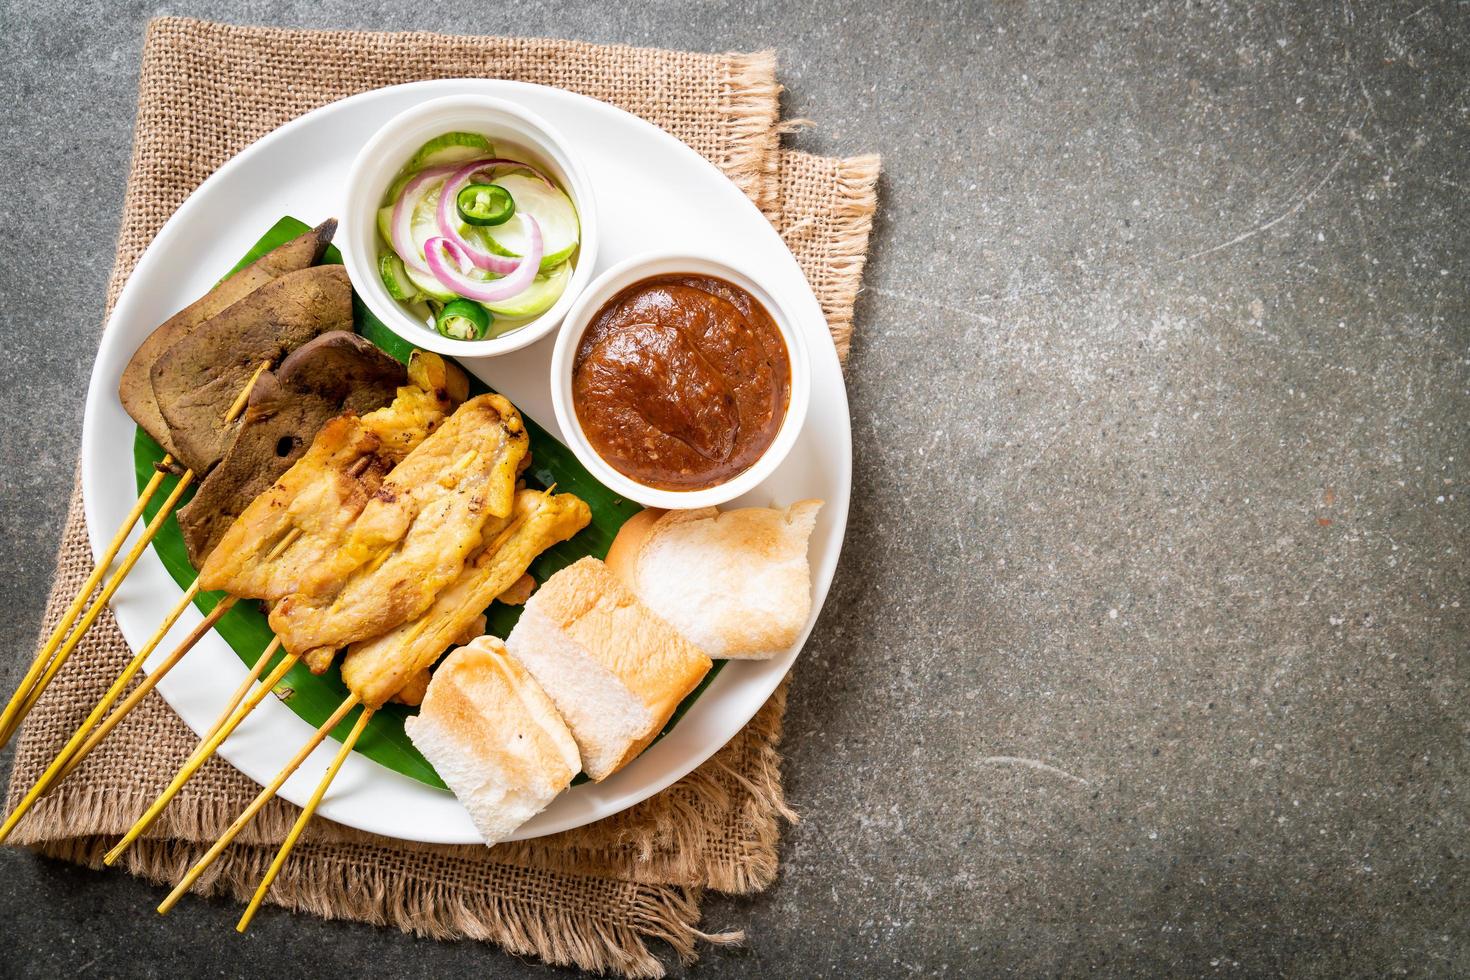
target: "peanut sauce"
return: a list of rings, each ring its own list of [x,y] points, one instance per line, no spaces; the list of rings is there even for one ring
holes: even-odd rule
[[[718,278],[690,275],[668,275],[645,279],[624,289],[602,306],[581,337],[573,366],[573,406],[584,433],[596,452],[619,472],[651,488],[692,491],[720,485],[752,466],[773,442],[789,408],[791,370],[789,355],[779,329],[763,306],[744,289]]]

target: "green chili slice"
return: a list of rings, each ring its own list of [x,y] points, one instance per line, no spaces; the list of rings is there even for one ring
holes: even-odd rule
[[[456,207],[461,218],[469,224],[479,226],[491,226],[503,224],[515,214],[515,203],[509,191],[497,184],[483,184],[473,183],[460,190],[456,198]]]
[[[460,340],[481,340],[488,332],[492,319],[490,313],[477,302],[464,299],[457,299],[446,304],[436,315],[435,323],[437,331],[445,337]]]

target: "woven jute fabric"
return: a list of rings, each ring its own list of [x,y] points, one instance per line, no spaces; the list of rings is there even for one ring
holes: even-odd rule
[[[845,356],[875,206],[877,158],[830,159],[780,149],[774,62],[768,54],[706,55],[562,41],[244,28],[166,17],[151,23],[145,49],[133,161],[108,302],[109,309],[143,249],[186,195],[226,159],[275,127],[313,108],[370,88],[434,77],[502,77],[559,86],[619,105],[674,133],[718,166],[762,208],[795,253],[827,315],[837,347]],[[313,822],[271,890],[268,901],[296,910],[396,927],[425,936],[485,939],[550,962],[634,976],[659,976],[665,968],[647,940],[662,939],[682,958],[693,958],[699,941],[738,941],[739,934],[707,935],[697,929],[703,889],[745,894],[765,888],[776,876],[779,823],[794,818],[783,802],[778,748],[786,697],[784,686],[737,736],[699,769],[648,801],[604,821],[560,835],[490,848],[425,846],[368,835],[321,819]],[[45,854],[91,866],[157,795],[197,741],[160,698],[149,696],[61,787],[36,806],[10,839]],[[28,719],[16,752],[8,795],[12,808],[131,656],[109,611],[99,619]],[[217,758],[206,764],[121,864],[127,871],[161,883],[176,881],[254,796],[259,787]],[[268,806],[197,885],[199,893],[248,897],[299,811],[279,799]],[[41,636],[47,636],[92,567],[79,487],[74,489]]]

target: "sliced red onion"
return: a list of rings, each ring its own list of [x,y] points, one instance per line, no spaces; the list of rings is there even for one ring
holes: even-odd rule
[[[549,187],[555,186],[552,180],[544,173],[535,167],[518,160],[506,158],[489,158],[480,160],[467,162],[464,166],[467,168],[474,167],[473,173],[500,166],[526,170],[544,183]],[[490,178],[494,180],[494,174]]]
[[[459,169],[459,165],[443,165],[426,168],[413,176],[404,186],[395,202],[390,224],[391,243],[401,260],[410,267],[427,275],[431,271],[420,258],[412,237],[411,226],[413,213],[424,196],[430,189],[427,185],[436,178],[450,174]]]
[[[495,254],[460,233],[457,209],[457,198],[460,190],[468,184],[475,175],[495,166],[511,165],[528,170],[549,186],[554,186],[549,179],[534,168],[515,160],[497,158],[472,161],[461,166],[446,179],[440,194],[437,212],[437,221],[441,235],[451,241],[467,254],[474,266],[501,275],[512,275],[520,264],[520,259]]]
[[[529,286],[537,274],[543,253],[543,242],[539,225],[532,216],[526,215],[529,227],[531,246],[514,271],[502,279],[486,281],[468,275],[475,267],[469,252],[447,237],[432,237],[425,244],[425,256],[430,271],[445,287],[463,297],[484,302],[493,302],[508,299],[517,295]]]

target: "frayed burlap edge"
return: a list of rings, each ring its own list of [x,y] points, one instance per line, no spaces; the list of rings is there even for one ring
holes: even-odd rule
[[[744,941],[741,931],[713,934],[698,930],[700,891],[696,889],[588,878],[590,885],[611,885],[624,916],[616,922],[571,903],[546,901],[489,890],[469,895],[423,876],[409,875],[369,862],[348,859],[303,842],[281,870],[270,901],[296,912],[390,927],[424,938],[490,940],[515,955],[535,956],[548,963],[602,973],[613,970],[627,977],[656,978],[666,975],[666,965],[650,950],[647,940],[662,940],[687,964],[697,959],[697,942],[730,945]],[[274,845],[235,845],[217,861],[209,880],[193,889],[199,895],[247,901],[275,855]],[[123,860],[127,872],[164,887],[173,884],[201,854],[205,847],[190,842],[146,839],[138,842]],[[110,839],[102,835],[43,842],[32,847],[42,855],[99,870]]]
[[[861,285],[877,204],[877,184],[881,170],[881,157],[875,154],[844,158],[829,158],[787,149],[780,153],[780,217],[776,227],[805,270],[820,270],[807,276],[825,315],[840,361],[846,362],[851,342],[854,307]],[[834,186],[832,207],[817,210],[808,206],[812,198],[802,201],[795,192],[813,183]]]
[[[776,52],[767,50],[746,54],[729,54],[729,71],[725,79],[726,105],[732,117],[740,120],[734,131],[739,138],[723,161],[714,161],[759,208],[761,214],[775,221],[779,198],[779,177],[781,132],[775,122],[781,110],[781,87],[776,80]]]
[[[614,870],[626,881],[744,894],[761,891],[774,881],[779,866],[776,848],[783,820],[795,823],[798,815],[784,802],[780,751],[787,685],[784,681],[740,733],[705,763],[667,789],[632,808],[591,825],[556,835],[499,845],[488,852],[494,863],[572,874],[605,875]],[[13,833],[11,844],[47,848],[59,838],[114,837],[123,833],[156,797],[156,787],[142,784],[130,791],[103,790],[76,778],[39,801]],[[195,799],[166,809],[144,838],[208,846],[239,813],[239,801]],[[320,818],[307,828],[305,840],[386,849],[452,860],[485,860],[487,852],[479,845],[449,846],[392,841]],[[273,846],[285,837],[300,810],[279,798],[266,806],[238,836],[240,846]],[[711,844],[738,842],[739,853],[715,861]],[[739,810],[713,824],[709,814],[728,811],[743,789]],[[17,802],[23,786],[11,782],[10,806]]]
[[[768,218],[774,217],[779,195],[778,177],[780,133],[777,126],[781,87],[775,80],[775,51],[766,50],[749,54],[728,54],[729,66],[723,83],[728,115],[740,121],[733,131],[738,138],[723,161],[714,161],[719,168],[737,184]]]
[[[881,169],[881,156],[875,154],[842,160],[838,180],[838,209],[833,216],[833,222],[844,229],[829,242],[829,271],[832,277],[820,298],[836,346],[839,360],[845,363],[849,353],[853,328],[853,312],[867,260],[868,245],[876,211],[876,187]]]
[[[696,960],[698,942],[729,946],[745,941],[743,931],[708,933],[698,929],[701,886],[667,882],[704,880],[716,891],[745,894],[762,890],[776,878],[781,821],[798,819],[784,802],[778,749],[786,698],[785,682],[735,741],[677,785],[630,811],[567,834],[501,845],[489,852],[500,866],[486,865],[485,888],[473,891],[447,885],[431,871],[436,860],[485,859],[485,849],[392,842],[322,820],[313,823],[274,883],[268,902],[293,911],[390,927],[424,938],[489,940],[517,955],[534,955],[552,964],[637,977],[662,977],[666,969],[648,942],[661,939],[685,963]],[[63,786],[20,825],[14,841],[46,856],[101,870],[104,851],[152,799],[152,792],[125,796]],[[171,807],[159,823],[125,855],[120,868],[164,887],[176,882],[208,848],[219,828],[237,816],[237,805],[220,800],[210,807]],[[278,800],[265,809],[192,889],[199,896],[248,900],[299,810]],[[707,859],[711,828],[704,807],[729,797],[729,780],[749,793],[738,815],[740,852],[732,862]],[[633,845],[640,856],[627,878],[606,878],[610,851]],[[584,903],[546,900],[540,896],[563,893],[580,882],[605,901]],[[32,827],[54,835],[69,825],[90,830],[78,836],[35,837]],[[497,876],[531,877],[531,887],[509,888]],[[657,831],[645,837],[647,809],[657,811]],[[395,862],[394,854],[417,854],[428,860]],[[534,887],[541,878],[556,878],[556,888]],[[602,838],[603,844],[587,844],[589,834]]]

